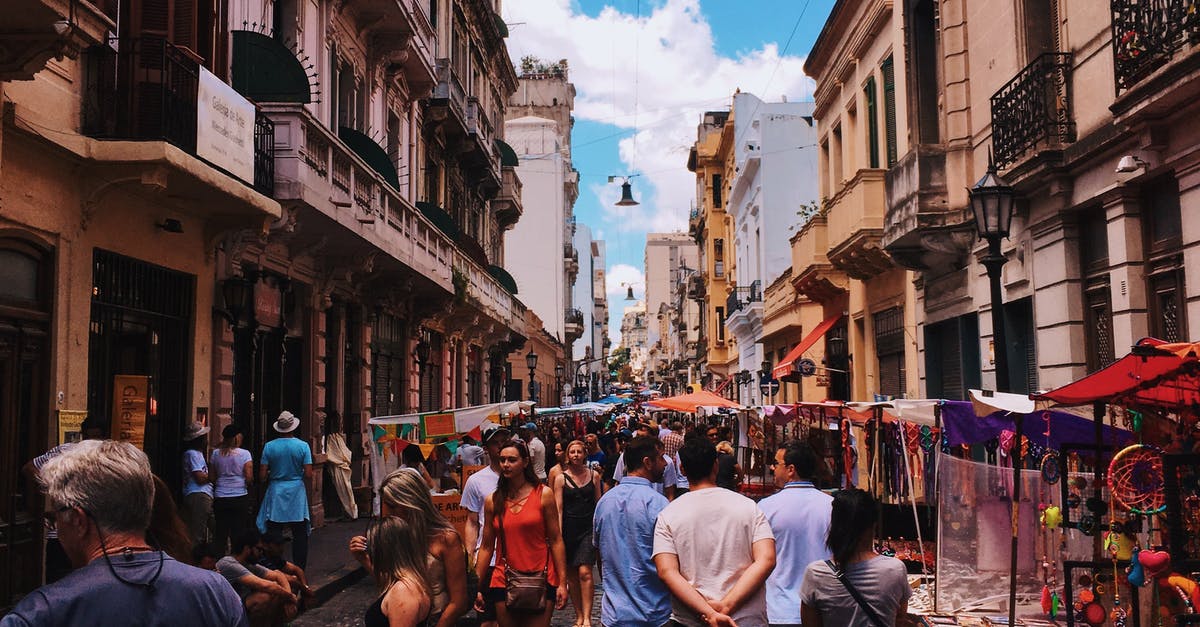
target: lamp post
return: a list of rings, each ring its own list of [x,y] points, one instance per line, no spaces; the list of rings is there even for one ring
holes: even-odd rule
[[[531,347],[530,351],[525,356],[527,366],[529,370],[529,396],[530,400],[536,402],[537,400],[536,396],[535,373],[538,360],[538,356]]]
[[[979,238],[988,241],[987,254],[981,260],[986,269],[990,284],[994,359],[996,390],[1002,392],[1010,390],[1009,369],[1001,280],[1001,272],[1006,260],[1000,249],[1001,240],[1008,236],[1015,202],[1015,190],[999,176],[989,153],[988,171],[969,191],[970,204],[973,211]],[[1019,510],[1020,506],[1020,473],[1024,458],[1021,454],[1022,422],[1020,414],[1013,414],[1015,422],[1012,504],[1012,525],[1008,624],[1015,625],[1016,605],[1016,584]]]
[[[556,364],[554,369],[557,394],[557,398],[560,403],[562,402],[563,393],[562,382],[565,371],[564,366],[560,363]]]

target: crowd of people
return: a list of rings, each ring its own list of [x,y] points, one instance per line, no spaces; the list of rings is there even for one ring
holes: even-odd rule
[[[348,549],[377,582],[380,594],[364,612],[365,625],[451,627],[473,610],[481,626],[547,627],[554,611],[572,605],[576,627],[593,626],[595,581],[604,583],[598,622],[607,627],[822,625],[891,626],[904,619],[909,591],[904,564],[875,552],[873,542],[879,504],[866,492],[849,488],[830,496],[812,483],[819,459],[807,443],[790,442],[776,450],[771,466],[779,492],[757,502],[737,492],[742,475],[724,427],[703,422],[659,424],[633,412],[606,420],[537,423],[520,421],[515,429],[500,427],[461,440],[453,455],[411,458],[380,482],[378,515],[365,535],[351,539]],[[274,625],[290,622],[312,598],[305,574],[308,528],[307,486],[311,481],[311,454],[306,443],[291,436],[298,421],[285,411],[274,424],[278,436],[263,447],[258,478],[236,427],[225,428],[219,448],[204,451],[206,428],[194,424],[185,435],[193,443],[184,454],[183,508],[177,510],[169,488],[152,474],[145,454],[128,443],[95,439],[54,449],[29,465],[44,490],[47,523],[63,563],[61,578],[28,595],[0,622],[0,626],[54,624]],[[460,498],[468,517],[462,536],[434,504],[431,494],[446,478],[471,469]],[[253,480],[267,483],[256,521],[251,519]],[[291,561],[283,558],[291,541]]]

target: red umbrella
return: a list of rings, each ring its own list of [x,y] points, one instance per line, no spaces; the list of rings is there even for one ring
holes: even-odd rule
[[[1146,338],[1137,343],[1130,354],[1085,377],[1050,391],[1031,395],[1033,399],[1053,401],[1062,405],[1082,405],[1098,402],[1123,402],[1139,405],[1175,408],[1200,403],[1200,344],[1184,343],[1169,344],[1153,338]]]
[[[697,407],[714,407],[739,408],[741,405],[710,392],[702,391],[684,394],[650,401],[646,404],[665,409],[695,414]]]

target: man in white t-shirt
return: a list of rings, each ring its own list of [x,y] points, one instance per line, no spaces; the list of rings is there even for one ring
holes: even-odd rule
[[[764,582],[775,567],[775,540],[766,518],[753,501],[735,492],[716,486],[717,454],[713,443],[695,438],[687,441],[678,453],[683,472],[689,479],[691,490],[674,501],[661,512],[656,523],[653,550],[658,573],[672,594],[672,620],[687,627],[716,627],[736,625],[740,627],[764,627],[768,624]]]
[[[528,422],[521,426],[520,431],[521,436],[527,443],[530,454],[534,472],[537,477],[543,481],[547,480],[546,461],[546,448],[544,443],[539,439],[536,424],[532,422]]]
[[[484,514],[486,499],[496,491],[499,479],[499,451],[511,440],[512,434],[508,429],[500,427],[486,430],[482,435],[482,440],[490,461],[490,465],[471,475],[466,481],[460,501],[460,506],[470,512],[466,522],[464,544],[468,549],[468,573],[473,570],[476,556],[482,539],[481,529],[484,522]],[[496,621],[494,605],[485,603],[482,607],[476,605],[481,627],[495,627]]]

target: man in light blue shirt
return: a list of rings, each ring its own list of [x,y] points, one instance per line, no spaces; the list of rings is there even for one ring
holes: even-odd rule
[[[766,580],[768,622],[773,627],[793,626],[801,623],[799,590],[807,567],[813,561],[829,559],[831,555],[825,543],[830,523],[832,497],[818,490],[811,481],[818,463],[817,455],[809,444],[799,441],[794,441],[777,450],[772,464],[776,485],[782,488],[778,493],[759,502],[759,507],[766,517],[775,536],[777,557],[776,568]]]
[[[604,592],[602,601],[601,622],[605,627],[660,627],[669,621],[671,614],[670,594],[657,573],[652,554],[655,524],[658,515],[669,502],[651,486],[652,482],[662,482],[666,461],[658,451],[658,440],[651,436],[638,436],[624,448],[625,475],[622,481],[603,495],[597,504],[594,517],[593,538],[600,552],[603,571]]]

